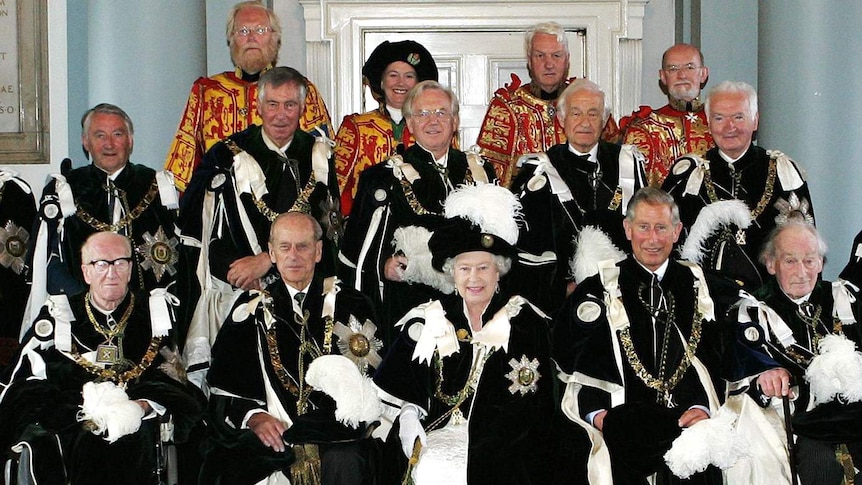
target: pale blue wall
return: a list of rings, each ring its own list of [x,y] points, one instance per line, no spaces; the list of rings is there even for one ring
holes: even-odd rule
[[[854,1],[805,1],[765,0],[760,2],[760,100],[761,104],[760,143],[763,147],[779,149],[798,161],[807,171],[818,226],[830,245],[829,258],[824,276],[832,280],[847,262],[853,237],[862,227],[862,212],[859,208],[858,190],[862,185],[862,165],[857,154],[862,152],[862,141],[855,135],[862,132],[862,98],[854,81],[862,78],[862,58],[859,54],[860,35],[857,21],[862,17],[862,4]]]

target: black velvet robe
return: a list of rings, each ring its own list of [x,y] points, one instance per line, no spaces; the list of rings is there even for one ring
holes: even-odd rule
[[[57,233],[58,221],[48,221],[48,241],[49,260],[47,286],[49,294],[74,294],[84,291],[86,287],[81,270],[80,249],[87,237],[98,231],[76,214],[64,219],[62,237]],[[107,173],[92,164],[72,170],[66,177],[78,209],[86,212],[100,222],[111,224],[106,187]],[[158,193],[149,205],[131,224],[131,231],[126,233],[132,240],[135,247],[145,244],[144,233],[154,236],[160,227],[168,240],[173,238],[177,211],[164,206]],[[124,192],[129,211],[134,211],[151,189],[155,180],[155,171],[149,167],[129,162],[113,182],[117,188]],[[136,262],[129,288],[149,290],[166,286],[176,279],[167,270],[159,280],[152,269],[144,270],[140,266],[144,259],[132,248]],[[56,197],[56,182],[53,178],[43,190],[41,204],[43,208],[47,200]]]
[[[569,262],[574,253],[574,240],[581,228],[588,224],[599,224],[607,232],[611,234],[614,241],[622,250],[627,251],[630,247],[622,231],[622,216],[625,210],[621,203],[612,211],[608,210],[620,183],[620,146],[600,141],[597,155],[601,171],[594,191],[591,178],[596,176],[596,164],[580,158],[569,150],[569,144],[554,145],[547,152],[550,161],[572,193],[574,200],[563,204],[552,191],[550,181],[536,191],[526,185],[534,176],[535,165],[525,165],[512,183],[512,191],[519,195],[522,203],[525,223],[522,227],[517,245],[520,250],[537,256],[548,251],[555,253],[556,261],[536,266],[524,264],[523,258],[514,261],[513,273],[509,277],[512,292],[524,295],[549,314],[558,310],[564,301],[567,282],[571,280]],[[641,187],[646,179],[642,164],[635,162],[635,191]]]
[[[708,161],[717,200],[729,200],[734,198],[732,193],[734,189],[733,172],[740,173],[738,186],[735,190],[736,198],[746,203],[751,211],[756,208],[767,189],[766,184],[768,176],[769,158],[766,150],[758,146],[751,145],[743,157],[733,163],[733,170],[721,156],[717,147],[709,150],[705,156]],[[787,202],[792,191],[801,199],[811,203],[811,198],[807,182],[803,182],[802,186],[795,190],[791,191],[783,187],[779,178],[776,174],[771,196],[760,214],[745,231],[745,243],[741,247],[759,273],[760,277],[759,281],[744,281],[746,290],[753,291],[767,280],[768,274],[764,266],[759,262],[758,254],[769,233],[776,225],[775,217],[780,214],[775,204],[779,197]],[[699,193],[683,195],[689,176],[694,169],[694,164],[690,164],[687,170],[681,170],[676,164],[671,170],[661,187],[673,196],[679,206],[681,222],[686,230],[690,229],[702,209],[711,202],[707,192],[706,183],[701,184]],[[813,206],[810,206],[809,215],[814,216]],[[794,165],[793,169],[801,173],[799,169]]]
[[[568,299],[555,322],[553,338],[553,358],[563,373],[570,375],[576,373],[624,386],[624,403],[612,408],[610,393],[585,385],[577,395],[581,418],[588,422],[587,416],[594,411],[607,410],[604,433],[610,451],[615,483],[645,483],[646,477],[657,471],[673,481],[661,457],[681,431],[676,422],[683,412],[695,405],[709,407],[708,394],[693,366],[688,367],[682,378],[671,391],[673,405],[670,409],[658,403],[659,392],[648,387],[636,374],[624,351],[618,334],[612,334],[603,297],[605,290],[598,275],[583,281]],[[621,298],[630,321],[630,334],[634,349],[647,372],[658,378],[657,354],[653,350],[653,339],[657,338],[659,350],[667,323],[657,322],[654,330],[652,318],[642,299],[649,301],[650,274],[631,257],[618,263]],[[693,275],[688,268],[671,259],[660,284],[666,298],[672,299],[674,329],[669,337],[665,369],[662,379],[667,380],[679,366],[692,331],[696,305]],[[695,353],[710,370],[710,379],[716,380],[721,371],[710,364],[721,361],[723,346],[716,323],[703,321],[701,338]],[[580,318],[578,310],[593,302],[602,310],[595,320],[590,321]],[[621,349],[622,376],[618,369],[614,355],[614,340]],[[609,436],[614,420],[625,425],[621,433]],[[649,449],[649,457],[642,453],[643,449]],[[716,472],[711,469],[704,473],[710,475]],[[681,340],[676,329],[681,333],[686,342]]]
[[[486,361],[475,393],[460,405],[460,409],[469,420],[469,444],[467,460],[467,482],[472,485],[487,484],[548,484],[552,472],[552,455],[555,450],[551,429],[554,410],[554,371],[551,365],[548,321],[525,302],[518,315],[511,319],[511,331],[507,352],[502,349],[495,350]],[[408,321],[374,378],[376,384],[392,396],[417,405],[429,413],[422,425],[427,426],[452,408],[434,396],[438,383],[432,358],[431,365],[411,359],[416,343],[409,335],[410,326],[423,322],[418,319]],[[440,388],[447,395],[456,395],[465,386],[473,361],[472,344],[460,340],[458,352],[442,359],[443,379]],[[520,361],[522,356],[539,361],[536,392],[523,395],[509,391],[512,381],[505,375],[514,369],[509,359]],[[456,330],[469,331],[469,324],[463,310],[463,300],[454,294],[441,300],[446,316]],[[482,317],[486,323],[509,299],[496,294]],[[448,418],[437,427],[446,426]],[[397,436],[390,436],[389,440],[397,440]]]

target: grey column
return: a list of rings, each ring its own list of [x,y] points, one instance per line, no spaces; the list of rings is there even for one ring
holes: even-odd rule
[[[104,102],[116,104],[128,113],[135,125],[135,142],[132,161],[158,169],[162,169],[171,140],[175,133],[188,96],[189,90],[195,79],[206,74],[206,21],[204,0],[90,0],[88,23],[88,90],[89,106]],[[70,151],[75,152],[72,148],[78,143],[70,142]],[[78,120],[69,121],[77,124]]]
[[[862,93],[858,88],[862,67],[859,47],[862,42],[858,21],[862,16],[862,2],[834,0],[760,0],[759,5],[759,88],[760,116],[759,145],[769,149],[778,149],[798,161],[807,172],[818,228],[830,244],[829,259],[824,274],[825,279],[834,279],[847,261],[854,235],[862,228],[862,206],[859,202],[859,191],[862,186],[862,158],[858,155],[862,149]]]

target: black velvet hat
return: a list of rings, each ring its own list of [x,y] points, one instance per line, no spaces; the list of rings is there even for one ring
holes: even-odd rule
[[[374,49],[362,69],[362,74],[377,99],[382,100],[384,95],[381,86],[383,72],[389,64],[400,60],[410,65],[416,70],[417,82],[428,80],[438,81],[438,71],[435,61],[427,49],[417,42],[410,40],[395,42],[384,41]]]
[[[449,195],[444,203],[445,221],[434,232],[428,242],[428,247],[432,254],[431,266],[440,272],[446,260],[464,252],[483,251],[512,258],[516,255],[515,245],[519,234],[518,224],[521,208],[520,202],[512,192],[502,187],[491,184],[484,184],[474,186],[466,185],[458,188]]]
[[[467,220],[460,218],[447,219],[442,226],[435,230],[429,241],[428,245],[432,255],[432,265],[436,270],[441,271],[446,260],[462,253],[474,251],[483,251],[511,258],[516,255],[516,248],[504,239],[491,233],[483,232],[481,228]]]

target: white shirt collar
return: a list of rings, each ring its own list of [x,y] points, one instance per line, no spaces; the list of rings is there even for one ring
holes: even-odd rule
[[[402,109],[393,107],[387,104],[386,108],[392,120],[397,124],[401,122],[403,118]]]
[[[105,173],[108,179],[112,181],[116,181],[116,180],[120,174],[125,168],[128,164],[128,161],[127,163],[113,173],[111,174],[107,174],[107,172],[102,169],[98,167],[96,167],[105,172]]]
[[[722,159],[724,159],[727,163],[731,165],[735,162],[742,158],[747,154],[748,150],[748,149],[741,155],[735,159],[731,157],[720,149],[719,148],[718,152]]]
[[[669,264],[669,259],[664,262],[660,267],[655,270],[651,270],[645,266],[635,259],[636,262],[645,270],[649,273],[657,276],[659,281],[662,281]]]
[[[292,137],[283,147],[279,147],[275,142],[271,140],[266,133],[262,128],[261,130],[262,137],[266,146],[271,150],[277,153],[282,156],[285,156],[285,154],[292,142]]]
[[[568,146],[569,151],[577,155],[581,156],[585,156],[585,155],[589,157],[589,161],[593,163],[597,163],[598,157],[597,159],[598,143],[593,146],[589,152],[583,153],[577,150],[569,143]]]

